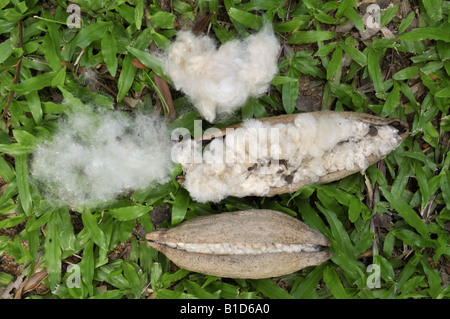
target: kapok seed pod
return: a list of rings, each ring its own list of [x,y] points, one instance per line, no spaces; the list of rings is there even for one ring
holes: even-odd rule
[[[358,112],[344,112],[322,111],[271,117],[249,121],[221,129],[206,131],[200,140],[196,139],[193,143],[201,143],[205,147],[201,155],[192,157],[190,152],[180,152],[179,160],[182,165],[184,178],[179,181],[190,193],[192,198],[199,202],[217,202],[228,196],[244,197],[249,196],[269,196],[294,192],[308,184],[323,184],[338,180],[355,173],[361,172],[383,158],[400,144],[409,134],[408,124],[400,119],[389,119]],[[272,143],[272,132],[278,131],[281,136]],[[180,143],[182,150],[184,144]]]
[[[198,217],[184,222],[173,228],[155,231],[145,235],[149,245],[166,255],[171,260],[180,267],[192,271],[221,277],[254,279],[276,277],[292,273],[305,267],[318,265],[331,258],[332,252],[320,250],[329,247],[330,243],[323,235],[297,219],[284,213],[271,210],[248,210]]]

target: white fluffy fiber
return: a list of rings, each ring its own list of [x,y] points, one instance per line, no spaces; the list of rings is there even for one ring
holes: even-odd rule
[[[203,153],[203,163],[193,162],[194,156],[187,151],[179,152],[179,162],[183,164],[185,175],[184,187],[190,192],[192,198],[199,202],[217,202],[228,196],[266,196],[272,187],[280,187],[300,182],[314,183],[326,174],[342,170],[365,170],[368,166],[367,157],[371,155],[384,156],[398,146],[401,140],[396,129],[387,125],[377,127],[377,133],[374,137],[369,134],[370,125],[357,120],[345,119],[337,113],[331,112],[325,116],[318,118],[306,113],[297,116],[294,124],[277,124],[273,125],[255,120],[249,120],[239,129],[227,134],[225,139],[217,138],[210,143]],[[266,129],[278,129],[278,139],[270,139]],[[188,149],[193,145],[186,144]],[[274,160],[278,160],[278,164],[274,164]],[[202,148],[196,148],[197,152]]]
[[[33,154],[31,162],[31,174],[48,200],[59,205],[66,204],[72,207],[85,206],[95,206],[113,200],[119,195],[126,191],[148,187],[153,183],[162,183],[170,180],[173,163],[170,158],[170,152],[171,146],[166,127],[161,120],[153,117],[140,115],[133,117],[121,112],[103,111],[87,109],[75,112],[59,122],[57,131],[52,142],[45,142],[39,145]]]
[[[278,70],[277,65],[277,59],[280,46],[270,25],[266,25],[259,33],[250,36],[243,40],[231,40],[217,48],[215,42],[208,36],[197,36],[189,31],[182,31],[178,33],[176,40],[167,50],[165,56],[165,72],[172,80],[176,89],[181,90],[189,97],[205,119],[213,123],[217,115],[227,116],[242,106],[250,96],[256,97],[265,93]]]

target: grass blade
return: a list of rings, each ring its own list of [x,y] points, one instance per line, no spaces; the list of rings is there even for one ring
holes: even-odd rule
[[[384,93],[384,87],[382,79],[381,72],[378,59],[378,52],[373,49],[369,49],[368,56],[368,69],[369,75],[372,80],[374,84],[375,91],[378,93]]]
[[[118,93],[117,97],[118,101],[121,101],[125,96],[128,92],[134,80],[134,79],[137,69],[133,64],[132,62],[133,56],[131,55],[126,55],[123,61],[122,68],[118,82]]]
[[[109,29],[106,29],[102,39],[101,42],[102,54],[106,65],[110,74],[114,77],[116,74],[118,62],[117,57],[117,42],[115,38]]]
[[[184,218],[188,208],[190,201],[190,197],[188,191],[183,188],[180,188],[177,193],[173,206],[172,211],[172,226],[174,226],[180,223]]]
[[[293,44],[309,43],[321,41],[324,41],[332,39],[337,36],[337,34],[333,32],[327,31],[298,31],[288,37],[288,43]]]
[[[94,292],[93,282],[94,274],[95,263],[94,254],[94,242],[90,239],[83,250],[82,260],[80,263],[81,278],[84,284],[88,291],[89,295],[93,296]]]
[[[98,225],[97,220],[97,218],[93,215],[92,215],[90,211],[86,210],[85,209],[82,213],[82,219],[84,227],[86,228],[89,235],[94,242],[96,244],[100,247],[106,250],[107,250],[108,247],[107,242],[105,235]]]
[[[325,263],[314,268],[301,282],[296,289],[292,293],[292,297],[296,299],[309,298],[313,297],[314,290],[317,286],[321,279],[322,279],[325,266]]]
[[[323,275],[324,282],[325,282],[328,288],[336,299],[348,299],[348,296],[335,270],[330,266],[329,266],[325,268]]]
[[[16,171],[17,185],[19,193],[19,198],[22,206],[26,214],[26,215],[30,215],[32,208],[32,201],[29,183],[28,178],[27,159],[26,155],[16,155],[15,158]]]
[[[424,222],[420,218],[416,212],[399,196],[395,196],[386,189],[382,187],[380,187],[383,195],[388,201],[390,205],[406,222],[417,230],[419,234],[420,234],[426,239],[430,239],[429,235],[428,230]]]
[[[272,299],[292,299],[292,296],[286,291],[274,283],[272,280],[268,279],[259,279],[257,280],[249,280],[252,286],[266,296]]]
[[[135,206],[131,206],[114,209],[108,211],[108,214],[112,215],[115,218],[120,221],[127,221],[135,219],[149,212],[152,208],[151,206],[143,206],[137,205]]]
[[[45,254],[44,252],[45,264],[51,289],[53,292],[61,281],[61,251],[59,238],[57,214],[56,212],[52,212],[48,223],[47,224],[47,230],[45,242]]]

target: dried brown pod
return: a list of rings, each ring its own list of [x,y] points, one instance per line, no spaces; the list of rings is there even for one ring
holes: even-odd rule
[[[332,257],[332,252],[321,250],[330,246],[329,242],[322,234],[295,218],[284,213],[271,210],[245,210],[198,217],[184,222],[173,228],[158,230],[147,234],[146,238],[150,246],[163,253],[179,267],[195,272],[222,277],[251,279],[277,277],[292,273],[305,267],[319,265]]]
[[[315,112],[287,115],[258,119],[253,128],[246,122],[204,134],[201,138],[202,145],[214,143],[221,138],[224,146],[231,129],[237,130],[242,129],[244,133],[233,133],[232,138],[252,130],[255,131],[259,126],[281,128],[288,132],[302,136],[296,140],[285,133],[280,141],[280,148],[285,147],[289,143],[293,144],[288,147],[291,158],[282,157],[278,158],[279,169],[270,169],[271,160],[250,160],[244,163],[232,164],[226,163],[221,166],[216,164],[211,165],[208,161],[200,163],[185,162],[181,161],[185,178],[183,185],[191,194],[194,199],[201,202],[210,201],[218,201],[228,196],[271,196],[286,193],[291,193],[308,184],[323,184],[338,180],[357,172],[362,172],[369,166],[384,158],[388,153],[397,147],[409,135],[409,128],[406,122],[400,119],[381,118],[373,115],[355,112],[344,112],[322,111]],[[323,144],[328,144],[319,151],[308,151]],[[308,131],[317,130],[309,140],[306,136]],[[212,193],[216,188],[218,193]]]

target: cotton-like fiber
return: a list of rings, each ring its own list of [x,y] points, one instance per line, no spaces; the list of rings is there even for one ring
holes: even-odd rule
[[[73,113],[60,121],[52,142],[46,141],[38,146],[32,156],[30,165],[32,177],[36,182],[44,196],[51,202],[60,205],[66,204],[71,207],[86,206],[94,206],[109,202],[125,192],[148,187],[155,183],[164,183],[170,179],[173,163],[170,158],[171,143],[164,123],[158,118],[141,115],[133,117],[121,112],[103,111],[87,109]]]
[[[176,40],[167,50],[164,58],[165,62],[165,72],[172,80],[176,88],[183,91],[190,99],[205,119],[210,122],[214,122],[217,117],[225,117],[244,105],[249,97],[258,97],[267,91],[271,81],[277,72],[277,59],[280,46],[273,32],[271,26],[267,25],[258,33],[241,40],[231,40],[217,48],[216,43],[209,36],[197,36],[189,31],[182,31],[178,33]]]
[[[215,138],[201,151],[201,141],[197,141],[197,146],[185,142],[186,150],[179,151],[178,161],[182,163],[185,176],[184,186],[189,192],[192,198],[199,202],[217,202],[229,196],[267,196],[271,188],[282,187],[301,182],[314,183],[327,174],[345,170],[351,171],[356,170],[363,171],[368,167],[367,157],[374,155],[382,158],[398,146],[402,140],[397,129],[388,125],[380,125],[376,127],[377,133],[373,136],[369,134],[370,124],[353,119],[346,119],[334,112],[330,112],[320,117],[315,117],[309,113],[299,114],[291,124],[272,124],[254,120],[248,120],[239,128],[227,133],[225,138]],[[204,161],[194,161],[194,155]]]

